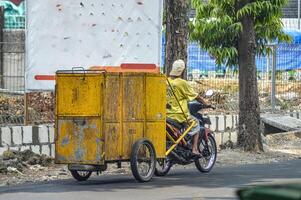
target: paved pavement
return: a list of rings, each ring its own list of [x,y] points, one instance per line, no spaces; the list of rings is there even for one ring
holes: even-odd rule
[[[0,200],[34,200],[38,199],[47,200],[52,200],[56,199],[63,200],[84,200],[129,199],[133,199],[152,200],[157,199],[176,200],[193,199],[198,200],[202,199],[215,200],[223,200],[236,199],[235,191],[239,188],[249,185],[256,184],[276,183],[285,182],[297,182],[301,183],[301,159],[287,162],[261,165],[249,165],[234,167],[215,168],[210,174],[201,174],[195,169],[173,169],[168,176],[161,178],[155,177],[151,182],[142,184],[135,181],[132,176],[126,175],[117,175],[95,176],[85,183],[79,183],[71,179],[67,180],[54,181],[46,183],[34,184],[27,184],[18,186],[4,187],[0,187]]]

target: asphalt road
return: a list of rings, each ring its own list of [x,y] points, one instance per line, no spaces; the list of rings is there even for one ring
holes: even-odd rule
[[[4,187],[0,187],[0,200],[51,200],[55,199],[64,200],[82,200],[129,199],[135,199],[150,200],[159,199],[176,200],[193,199],[197,200],[204,199],[213,200],[217,199],[221,200],[236,199],[235,191],[239,188],[255,184],[261,184],[287,182],[297,182],[301,183],[301,159],[283,163],[279,163],[260,165],[250,165],[234,167],[215,168],[210,174],[201,174],[195,169],[173,169],[168,176],[161,178],[155,177],[150,183],[137,183],[132,176],[124,175],[117,175],[95,176],[85,183],[79,183],[71,179],[67,180],[54,181],[46,183],[34,184],[27,184],[18,186]]]

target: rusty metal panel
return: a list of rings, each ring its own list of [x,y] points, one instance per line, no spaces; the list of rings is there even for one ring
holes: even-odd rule
[[[104,160],[104,140],[102,136],[102,124],[100,118],[78,118],[58,119],[57,125],[58,133],[56,139],[56,154],[55,159],[56,163],[71,163],[94,164],[103,164]]]
[[[129,75],[123,76],[123,120],[126,121],[135,121],[144,120],[145,108],[145,94],[144,85],[145,87],[144,80],[144,74],[139,75],[141,76],[135,75]]]
[[[105,128],[105,132],[104,130],[105,136],[105,160],[109,161],[112,160],[119,160],[122,153],[121,147],[122,147],[121,135],[121,131],[119,123],[106,123]]]
[[[102,96],[103,90],[102,88],[104,79],[102,74],[58,74],[56,79],[57,83],[56,90],[57,88],[57,112],[58,116],[101,116],[102,110]]]

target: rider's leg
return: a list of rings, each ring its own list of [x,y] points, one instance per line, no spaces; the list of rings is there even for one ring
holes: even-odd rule
[[[198,143],[200,135],[201,126],[200,125],[199,120],[192,116],[191,116],[190,120],[194,120],[196,122],[194,127],[193,127],[189,133],[189,135],[193,136],[192,143],[193,143],[192,146],[192,153],[198,155],[200,155],[200,153],[198,149]]]
[[[198,149],[198,144],[200,133],[199,135],[198,133],[194,135],[193,138],[193,142],[192,153],[195,154],[200,154],[199,150]]]

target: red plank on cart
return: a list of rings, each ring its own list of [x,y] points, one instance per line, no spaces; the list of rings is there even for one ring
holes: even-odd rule
[[[36,75],[35,78],[35,80],[44,81],[50,81],[55,80],[55,76],[53,75]]]
[[[139,69],[143,70],[148,69],[155,69],[158,67],[154,64],[146,64],[140,63],[142,64],[132,63],[124,63],[122,64],[121,65],[121,69]]]

